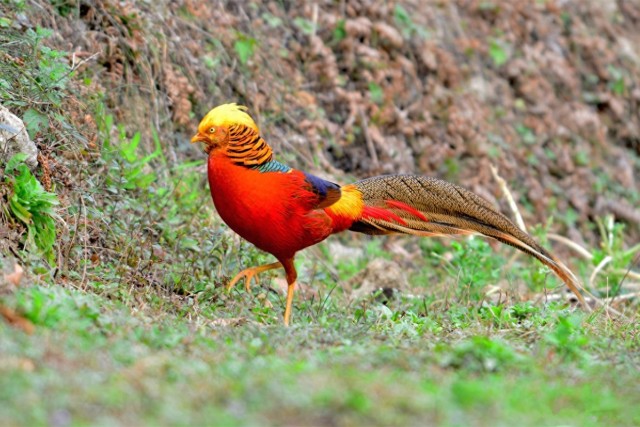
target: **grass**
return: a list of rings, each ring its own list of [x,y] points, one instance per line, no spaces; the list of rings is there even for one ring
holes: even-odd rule
[[[91,292],[34,286],[19,289],[9,300],[38,327],[32,336],[0,322],[0,401],[0,417],[10,425],[162,424],[251,425],[419,425],[627,425],[640,423],[638,383],[638,344],[635,326],[616,324],[600,317],[587,318],[559,305],[539,306],[527,304],[501,308],[504,314],[496,318],[486,305],[476,309],[460,303],[428,306],[428,314],[413,310],[416,302],[402,299],[369,308],[364,316],[358,315],[359,305],[324,308],[320,316],[312,315],[320,301],[298,303],[294,326],[288,330],[280,325],[281,297],[268,297],[274,308],[258,322],[254,311],[265,302],[237,291],[228,296],[218,288],[210,298],[228,299],[224,306],[190,297],[162,299],[158,304],[139,304],[136,310],[120,301]],[[134,298],[147,298],[150,290],[134,291]]]
[[[130,137],[122,130],[112,137],[113,119],[105,115],[97,122],[104,142],[93,192],[84,194],[85,208],[71,212],[79,226],[69,227],[75,242],[57,279],[47,274],[33,275],[29,283],[0,294],[0,306],[9,307],[36,327],[34,334],[0,321],[0,419],[11,425],[110,425],[115,424],[280,425],[624,425],[640,423],[638,316],[631,311],[628,319],[613,321],[600,312],[589,316],[561,302],[546,302],[532,297],[557,284],[546,269],[523,257],[508,261],[509,249],[494,250],[480,238],[450,242],[410,239],[394,242],[420,255],[409,264],[411,288],[388,298],[372,295],[352,302],[350,288],[377,257],[400,263],[403,258],[385,249],[390,242],[344,235],[333,240],[358,256],[335,258],[327,242],[298,256],[298,267],[307,290],[297,294],[292,328],[282,327],[283,295],[278,290],[280,272],[269,274],[248,294],[241,285],[228,294],[222,285],[242,267],[271,261],[269,257],[236,238],[217,218],[209,201],[200,161],[158,171],[154,164],[165,161],[159,144],[151,155],[141,149],[139,133]],[[602,249],[614,260],[631,256],[620,242],[622,229],[604,224],[606,239]],[[507,293],[497,301],[487,296],[486,290],[498,283]],[[100,194],[113,202],[99,210],[89,202]],[[621,267],[612,261],[612,275]],[[582,269],[595,261],[584,260]]]

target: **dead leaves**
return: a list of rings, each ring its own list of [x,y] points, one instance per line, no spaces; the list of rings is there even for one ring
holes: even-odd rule
[[[0,305],[0,315],[11,325],[24,331],[25,333],[30,334],[35,331],[35,327],[32,322],[11,308],[4,306]]]
[[[192,105],[189,97],[195,93],[195,89],[189,82],[187,78],[168,64],[166,64],[164,70],[164,87],[171,102],[172,116],[174,121],[180,125],[187,126],[191,121],[190,114],[192,110]]]
[[[23,267],[16,262],[14,265],[13,272],[5,273],[4,278],[5,282],[16,287],[19,285],[24,273]]]
[[[15,261],[12,268],[10,268],[2,274],[0,281],[0,295],[13,293],[15,289],[21,284],[24,274],[24,270],[22,266]],[[24,331],[25,333],[30,334],[34,332],[35,328],[32,322],[10,307],[0,304],[0,316],[11,325]]]

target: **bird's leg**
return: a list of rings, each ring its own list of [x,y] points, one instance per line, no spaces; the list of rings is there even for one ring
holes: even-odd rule
[[[249,268],[243,270],[236,275],[229,283],[226,288],[228,292],[238,281],[245,277],[245,287],[247,292],[251,291],[250,290],[250,282],[253,277],[256,276],[256,284],[258,279],[257,276],[259,273],[273,269],[279,268],[284,266],[280,262],[276,262],[268,264]]]
[[[288,285],[287,293],[286,306],[284,316],[284,325],[288,327],[290,322],[291,313],[294,294],[296,283],[295,279],[292,283]]]
[[[297,274],[292,257],[291,259],[283,260],[282,265],[285,269],[288,286],[286,304],[284,316],[284,325],[288,327],[290,322],[291,315],[292,309],[292,305],[296,284]]]

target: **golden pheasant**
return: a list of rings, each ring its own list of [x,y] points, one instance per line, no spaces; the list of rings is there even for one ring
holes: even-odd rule
[[[581,285],[569,269],[528,235],[481,197],[457,185],[430,177],[411,175],[391,175],[374,177],[343,186],[292,168],[275,160],[271,149],[262,137],[257,126],[244,107],[231,103],[215,107],[203,118],[191,142],[203,144],[208,157],[208,179],[214,204],[223,221],[237,233],[260,249],[274,255],[278,262],[246,269],[237,274],[227,285],[229,290],[244,277],[247,290],[253,277],[262,272],[277,268],[284,268],[288,285],[284,323],[289,326],[297,274],[293,259],[298,251],[322,241],[332,234],[348,230],[374,235],[401,233],[422,236],[481,234],[512,246],[536,258],[553,270],[575,294],[579,301],[587,308],[580,291]]]

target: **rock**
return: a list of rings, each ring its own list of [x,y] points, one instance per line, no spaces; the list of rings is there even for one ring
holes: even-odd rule
[[[38,165],[37,158],[38,151],[35,145],[30,139],[27,133],[26,128],[22,120],[13,114],[4,106],[0,105],[0,159],[4,160],[5,162],[15,154],[24,152],[27,156],[26,163],[32,169]]]

